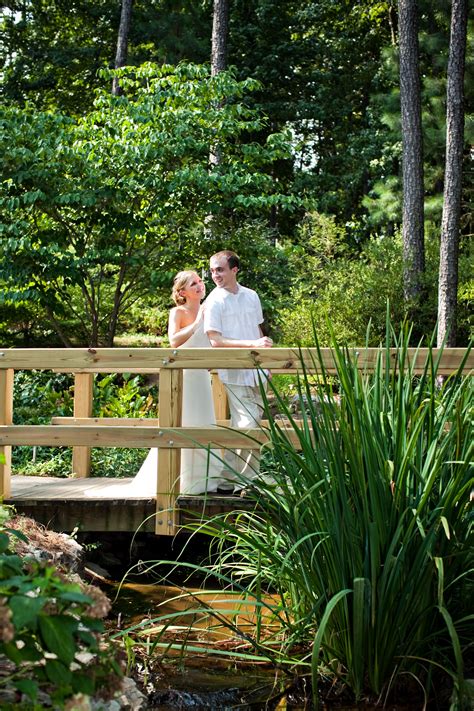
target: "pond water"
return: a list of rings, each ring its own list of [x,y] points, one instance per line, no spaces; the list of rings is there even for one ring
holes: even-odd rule
[[[278,627],[268,608],[256,606],[253,600],[243,600],[241,596],[227,592],[206,590],[203,581],[180,579],[178,574],[171,575],[174,585],[150,583],[144,575],[118,583],[128,565],[135,562],[127,557],[130,548],[116,538],[110,542],[112,553],[101,543],[96,560],[112,568],[111,579],[100,578],[101,585],[114,602],[108,628],[116,632],[131,630],[128,635],[134,641],[132,674],[148,698],[148,708],[152,710],[169,711],[212,709],[216,711],[236,710],[241,711],[279,710],[300,711],[312,709],[310,687],[307,679],[292,677],[269,662],[238,660],[238,654],[251,649],[245,634],[253,635],[258,624],[265,639],[278,633]],[[321,681],[320,695],[322,711],[380,711],[381,705],[366,704],[352,705],[343,687],[336,694],[330,680]],[[386,704],[383,711],[419,711],[423,706],[417,703]],[[156,539],[144,539],[148,557],[141,549],[139,559],[159,558],[149,549]],[[189,550],[190,559],[194,562],[203,551]],[[160,551],[167,561],[173,560],[172,551]],[[187,651],[183,654],[182,641],[187,643]]]
[[[249,646],[243,635],[254,632],[259,614],[253,603],[233,594],[192,588],[131,582],[120,584],[109,581],[101,581],[114,603],[110,626],[114,629],[132,629],[131,634],[144,652],[136,652],[135,676],[148,696],[150,709],[173,711],[180,709],[237,709],[241,711],[265,709],[305,709],[312,708],[300,699],[302,692],[301,682],[274,668],[268,663],[253,661],[244,663],[213,655],[217,653]],[[266,630],[272,627],[269,611],[265,609],[261,615]],[[184,639],[193,650],[184,656],[179,646]],[[167,649],[166,662],[162,658],[163,648]]]

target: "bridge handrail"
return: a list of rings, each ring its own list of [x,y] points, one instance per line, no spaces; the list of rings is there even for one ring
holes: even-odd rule
[[[90,446],[158,447],[161,451],[157,471],[156,531],[161,534],[174,535],[177,524],[175,504],[179,489],[180,449],[211,443],[217,447],[243,447],[243,434],[225,427],[205,428],[181,428],[182,369],[263,368],[292,375],[305,368],[308,373],[319,373],[322,364],[326,373],[336,373],[336,362],[333,349],[296,348],[248,349],[233,348],[213,349],[118,348],[80,348],[24,349],[0,349],[0,455],[4,455],[5,463],[0,456],[0,497],[9,497],[11,493],[11,446],[29,444],[73,445],[73,470],[78,477],[90,475]],[[92,421],[93,373],[159,373],[159,432],[148,424],[99,424]],[[49,370],[74,373],[74,417],[68,422],[49,426],[13,425],[13,378],[15,370]],[[412,365],[414,373],[422,372],[430,354],[436,361],[439,357],[437,372],[441,375],[449,375],[457,371],[464,359],[462,373],[469,376],[474,370],[474,353],[461,348],[445,348],[441,353],[437,349],[413,348],[407,351],[407,361]],[[393,367],[397,367],[397,349],[362,348],[348,349],[362,371],[373,371],[379,357],[389,357]],[[213,389],[217,420],[226,420],[226,403],[225,392],[219,380],[213,376]],[[252,430],[249,434],[254,437],[256,447],[266,439],[261,430]]]
[[[279,370],[289,373],[295,372],[304,365],[308,372],[320,372],[322,363],[327,373],[336,371],[334,349],[330,348],[282,348],[260,349],[226,348],[192,348],[182,349],[160,348],[76,348],[13,349],[0,349],[0,369],[12,368],[16,370],[46,369],[61,372],[102,373],[112,372],[153,373],[163,369],[183,369],[252,368],[259,367]],[[439,375],[448,375],[457,370],[466,352],[464,348],[446,348],[441,351],[438,368]],[[374,368],[379,356],[385,357],[386,349],[360,347],[347,349],[356,358],[360,368],[370,370]],[[414,363],[415,372],[422,372],[429,353],[438,358],[440,349],[408,348],[407,360]],[[464,365],[463,372],[471,372],[474,368],[474,352],[470,352]],[[389,352],[390,361],[396,362],[398,350],[392,347]]]

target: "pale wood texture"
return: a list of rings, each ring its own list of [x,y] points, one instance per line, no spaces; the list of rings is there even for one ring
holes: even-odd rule
[[[59,416],[51,418],[51,425],[83,425],[81,426],[92,425],[123,426],[136,427],[140,426],[149,427],[159,427],[159,418],[127,418],[109,417],[97,418],[93,417],[89,418],[80,418]],[[218,419],[216,424],[223,427],[230,427],[230,419],[220,420]],[[262,421],[262,426],[268,426],[268,421]]]
[[[77,426],[94,425],[121,426],[135,427],[139,426],[150,427],[159,427],[159,422],[158,418],[131,418],[109,417],[103,417],[99,418],[95,417],[71,417],[60,416],[56,417],[51,417],[51,425],[79,425]]]
[[[269,440],[267,431],[263,428],[244,430],[237,430],[219,426],[200,428],[196,427],[156,428],[145,426],[76,425],[30,425],[0,426],[0,445],[79,446],[83,446],[88,443],[98,447],[157,448],[178,453],[180,448],[198,448],[204,446],[232,448],[258,448]],[[169,479],[159,480],[160,488],[176,482],[175,472],[169,472]],[[298,441],[294,429],[288,429],[287,434],[290,441]],[[166,469],[163,465],[160,476],[164,476]],[[165,456],[160,454],[160,459],[164,460]],[[283,425],[279,430],[284,430]]]
[[[22,476],[14,475],[12,479],[12,498],[5,502],[14,505],[17,512],[31,517],[53,530],[69,532],[78,526],[83,531],[129,531],[154,532],[154,521],[155,501],[153,496],[145,496],[137,490],[132,479],[95,478],[75,479],[70,478]]]
[[[11,425],[13,421],[13,390],[14,372],[12,368],[5,370],[0,370],[0,426],[5,425]],[[11,462],[11,446],[4,446],[0,445],[0,499],[10,496]]]
[[[229,411],[226,391],[224,386],[216,372],[211,375],[212,390],[213,398],[216,420],[227,420],[229,416]]]
[[[76,373],[74,381],[74,417],[79,418],[88,418],[92,416],[93,400],[93,374],[85,373]],[[90,455],[91,451],[90,447],[81,447],[73,447],[72,468],[73,473],[78,477],[90,477],[91,458]]]
[[[295,349],[279,348],[250,350],[225,348],[183,349],[176,350],[155,348],[109,348],[87,349],[8,349],[1,352],[1,368],[57,370],[63,372],[114,372],[153,373],[184,368],[250,368],[261,367],[291,374],[301,369],[302,361],[309,373],[318,372],[322,369],[316,348]],[[439,373],[448,375],[457,370],[466,353],[464,348],[446,348],[441,355]],[[357,361],[360,369],[370,371],[375,365],[381,349],[375,348],[353,348],[348,351],[357,355]],[[415,372],[421,372],[428,356],[428,348],[408,349],[408,356],[415,364]],[[328,372],[335,372],[334,359],[332,349],[324,347],[321,351],[321,360]],[[462,369],[466,375],[474,370],[474,353],[470,352]],[[390,357],[393,363],[397,355],[395,349],[391,349]],[[438,358],[438,350],[433,349],[433,358]]]
[[[155,532],[159,535],[174,535],[177,530],[178,518],[176,506],[176,499],[179,492],[180,450],[176,449],[175,434],[162,428],[173,428],[181,426],[182,395],[182,385],[183,375],[182,370],[169,370],[163,369],[160,373],[159,396],[159,411],[160,427],[159,431],[146,429],[156,437],[154,438],[164,442],[165,448],[160,450],[158,461],[158,479],[156,505],[156,525]]]

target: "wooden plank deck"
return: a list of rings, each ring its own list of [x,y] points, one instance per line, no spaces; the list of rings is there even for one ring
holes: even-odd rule
[[[156,495],[151,486],[145,491],[143,485],[137,485],[132,478],[68,478],[13,475],[11,479],[12,488],[11,497],[4,500],[5,504],[14,506],[17,512],[28,516],[56,531],[70,532],[76,528],[81,531],[98,532],[129,531],[155,532]],[[206,516],[233,510],[253,507],[255,503],[236,497],[221,497],[214,495],[205,496],[179,496],[177,500],[178,516],[178,525],[190,520],[194,514]]]

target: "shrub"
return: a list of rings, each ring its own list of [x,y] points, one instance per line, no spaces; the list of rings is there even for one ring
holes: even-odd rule
[[[292,251],[291,259],[298,274],[291,296],[292,306],[281,311],[279,321],[280,339],[283,344],[309,346],[313,341],[313,323],[316,330],[320,344],[326,347],[330,342],[332,329],[339,344],[359,345],[363,344],[370,322],[370,345],[376,346],[384,339],[387,302],[389,303],[392,324],[401,324],[407,315],[403,294],[403,265],[401,235],[372,238],[365,242],[358,252],[350,251],[346,244],[344,232],[336,226],[333,219],[311,213],[302,225],[302,239],[304,246]],[[426,248],[425,297],[416,332],[419,336],[431,334],[437,319],[438,268],[439,260],[438,235],[433,231],[427,233]],[[472,256],[469,245],[462,245],[459,263],[458,341],[466,344],[472,334],[472,323],[468,308],[469,294],[472,290]]]
[[[103,623],[101,619],[109,612],[110,604],[104,593],[92,586],[74,582],[52,565],[16,555],[14,541],[27,540],[23,533],[5,525],[11,513],[6,507],[0,507],[0,652],[15,665],[8,676],[0,675],[0,685],[12,686],[35,702],[40,689],[46,690],[55,705],[62,707],[67,698],[80,693],[90,695],[105,689],[113,690],[114,684],[122,675],[121,667],[116,660],[114,650],[102,643]]]
[[[63,374],[53,374],[46,371],[15,372],[14,399],[14,420],[16,424],[49,424],[52,416],[73,416],[73,390],[74,386],[72,376]],[[158,393],[157,386],[144,376],[126,374],[97,375],[94,381],[94,406],[93,417],[138,417],[157,416],[158,408]],[[64,447],[13,447],[13,465],[15,473],[23,475],[50,476],[67,476],[71,473],[72,449]],[[92,476],[110,477],[131,476],[138,470],[144,457],[144,450],[126,450],[101,448],[92,450]]]
[[[471,575],[473,567],[472,528],[469,499],[473,483],[471,464],[474,446],[472,415],[473,379],[455,374],[439,387],[435,357],[429,357],[423,373],[417,377],[406,351],[410,335],[407,331],[398,340],[398,351],[392,369],[382,350],[374,375],[359,372],[355,358],[335,344],[339,395],[335,397],[327,380],[316,381],[303,374],[298,385],[303,422],[300,426],[275,389],[273,393],[280,402],[280,413],[288,419],[300,442],[295,448],[277,420],[269,419],[274,482],[258,481],[255,489],[260,511],[242,513],[235,524],[221,518],[214,528],[223,543],[218,567],[257,594],[259,589],[273,590],[280,597],[280,620],[287,630],[287,646],[305,641],[312,644],[313,689],[316,695],[319,670],[343,679],[359,700],[366,691],[380,695],[407,671],[428,687],[430,674],[427,670],[442,667],[451,676],[456,693],[461,697],[464,687],[463,668],[474,631],[468,603],[474,592]],[[318,357],[317,362],[324,376],[325,369]]]

